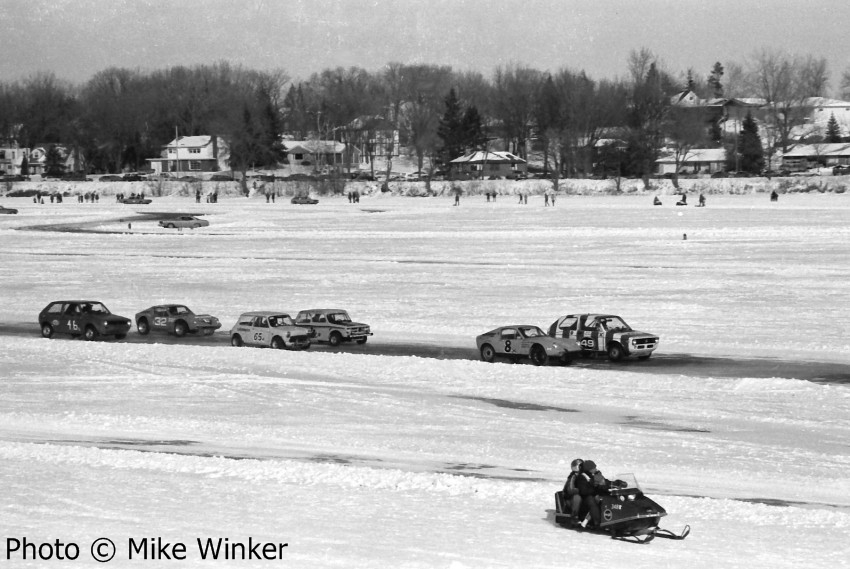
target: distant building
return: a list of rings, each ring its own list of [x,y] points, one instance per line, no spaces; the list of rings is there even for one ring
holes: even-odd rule
[[[678,174],[709,174],[726,170],[726,153],[725,149],[719,149],[692,149],[679,159],[678,170]],[[668,154],[663,157],[656,160],[656,172],[661,175],[676,173],[676,162],[675,155]]]
[[[206,172],[215,172],[229,169],[229,151],[226,143],[221,137],[205,135],[179,137],[164,145],[160,158],[148,159],[151,168],[156,174],[167,173],[192,174]]]
[[[488,177],[495,176],[502,177],[514,174],[527,172],[527,161],[507,151],[475,151],[450,161],[449,166],[453,174],[465,174],[475,177]]]
[[[29,173],[33,175],[44,175],[48,170],[47,159],[48,151],[52,148],[56,149],[60,161],[59,165],[63,173],[68,173],[81,171],[85,169],[82,154],[78,148],[74,149],[63,144],[43,143],[39,143],[29,151],[28,164]]]
[[[8,143],[8,142],[0,147],[0,175],[20,175],[22,163],[29,152],[28,148],[19,148],[16,143]]]
[[[309,167],[313,169],[321,169],[330,168],[345,169],[358,166],[360,159],[360,151],[354,146],[331,140],[282,140],[286,155],[286,159],[290,166],[295,167],[300,166]]]
[[[827,166],[846,165],[850,164],[850,143],[820,143],[816,144],[796,145],[783,155],[782,167],[791,170],[803,170],[820,165]]]

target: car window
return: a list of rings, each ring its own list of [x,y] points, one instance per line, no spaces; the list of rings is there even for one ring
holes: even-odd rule
[[[273,327],[286,326],[290,326],[294,324],[290,316],[285,314],[269,318],[269,324]]]
[[[313,322],[316,322],[321,323],[326,322],[326,318],[324,314],[317,314],[312,317]]]
[[[501,338],[504,339],[515,339],[517,336],[517,331],[514,329],[504,329],[501,333]]]
[[[81,310],[80,306],[76,303],[69,303],[66,307],[64,312],[67,314],[80,314]]]
[[[63,303],[53,303],[47,308],[46,312],[51,313],[60,313],[64,312],[66,305]]]
[[[176,306],[175,309],[175,313],[179,315],[188,314],[190,313],[190,310],[185,306]]]
[[[296,322],[301,323],[309,323],[311,320],[311,315],[308,313],[299,313],[296,318]]]
[[[529,338],[537,337],[546,335],[538,327],[530,326],[528,327],[520,328],[520,331],[524,337]]]
[[[251,326],[253,322],[253,321],[252,317],[243,315],[244,316],[241,316],[238,322],[239,327],[240,326]]]
[[[347,313],[343,312],[333,313],[328,315],[328,321],[332,323],[339,323],[339,324],[351,322],[351,320]]]
[[[572,330],[576,329],[578,319],[575,317],[567,317],[560,323],[559,327],[563,330]]]
[[[154,309],[154,315],[157,316],[162,317],[167,316],[167,308],[158,307]]]

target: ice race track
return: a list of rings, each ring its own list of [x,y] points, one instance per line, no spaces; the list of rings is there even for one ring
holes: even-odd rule
[[[183,197],[158,198],[149,206],[73,203],[36,205],[24,198],[1,200],[21,213],[0,218],[0,567],[103,567],[95,558],[113,547],[109,566],[203,566],[431,568],[724,568],[848,567],[850,555],[850,195],[796,193],[771,204],[766,194],[710,196],[708,208],[651,207],[652,196],[566,196],[548,209],[534,196],[527,205],[466,195],[456,208],[450,198],[363,197],[359,205],[328,196],[312,207],[233,196],[208,205]],[[660,335],[660,348],[647,362],[583,360],[569,367],[484,362],[476,358],[475,336],[504,324],[549,325],[561,315],[581,312],[617,313],[635,328]],[[637,545],[561,528],[553,522],[554,499],[574,458],[593,459],[608,477],[631,472],[668,513],[661,525],[676,532],[689,523],[689,539]],[[126,340],[41,339],[35,317],[50,301],[79,298],[102,301],[112,312],[129,317],[155,303],[178,302],[221,318],[223,329],[208,338],[139,337],[134,328]],[[226,333],[243,310],[344,308],[374,331],[367,344],[295,352],[231,347]],[[160,228],[148,212],[203,214],[210,227],[179,232]]]

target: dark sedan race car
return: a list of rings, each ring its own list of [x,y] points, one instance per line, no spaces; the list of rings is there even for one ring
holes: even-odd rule
[[[659,336],[634,330],[619,316],[608,314],[575,314],[561,317],[550,326],[549,333],[556,338],[569,338],[577,341],[585,355],[595,356],[606,354],[611,361],[617,361],[627,357],[635,357],[641,360],[647,360],[659,344]]]
[[[531,325],[514,325],[500,327],[478,336],[475,340],[483,361],[494,362],[497,356],[503,356],[513,360],[528,357],[534,365],[545,365],[552,361],[556,361],[567,364],[581,353],[581,349],[575,341],[568,338],[557,339],[548,335],[539,327]]]
[[[70,300],[66,301],[56,301],[51,303],[40,312],[38,319],[42,336],[50,339],[55,333],[68,334],[74,337],[83,336],[85,340],[90,341],[94,340],[101,336],[113,336],[117,339],[124,339],[131,326],[131,321],[127,318],[113,314],[101,302],[86,300]]]
[[[194,334],[211,335],[222,326],[219,319],[207,314],[194,314],[186,305],[174,304],[166,304],[151,307],[136,314],[135,319],[138,332],[142,335],[146,335],[152,331],[167,332],[181,338],[188,333]]]

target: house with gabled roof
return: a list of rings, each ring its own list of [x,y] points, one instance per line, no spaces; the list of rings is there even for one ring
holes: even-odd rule
[[[477,150],[450,161],[449,165],[452,174],[464,174],[476,177],[489,177],[493,176],[502,177],[514,174],[527,172],[527,161],[520,157],[506,151],[487,151]]]
[[[785,152],[782,159],[782,167],[792,170],[802,170],[818,165],[827,166],[846,165],[850,164],[850,143],[817,143],[815,144],[803,144],[797,145]]]
[[[341,169],[358,166],[360,159],[360,152],[357,147],[333,140],[289,140],[285,139],[281,141],[286,155],[286,160],[290,166],[306,166],[315,169],[329,167],[335,167]]]
[[[205,135],[198,136],[184,136],[176,138],[165,145],[159,158],[148,159],[151,169],[157,174],[165,173],[192,174],[229,170],[229,151],[226,143],[221,137]]]
[[[726,151],[722,148],[711,148],[709,149],[691,149],[678,159],[678,174],[710,174],[726,170]],[[676,173],[677,161],[674,154],[668,154],[656,160],[656,172],[660,175]]]

